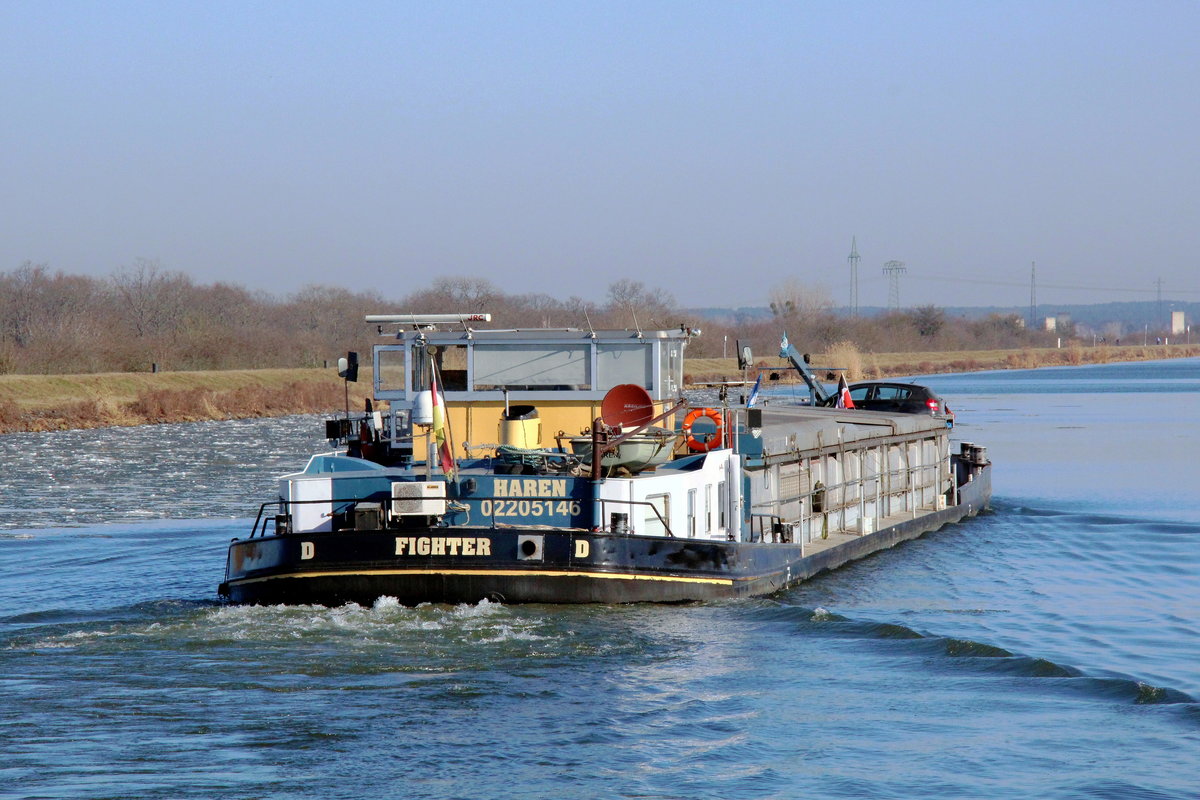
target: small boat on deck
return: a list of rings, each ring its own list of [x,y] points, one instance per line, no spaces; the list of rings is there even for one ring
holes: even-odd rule
[[[651,331],[550,329],[494,330],[474,327],[488,315],[379,315],[366,318],[388,337],[373,348],[374,399],[366,413],[327,422],[327,437],[340,449],[314,455],[302,471],[280,477],[278,496],[263,504],[249,536],[231,541],[220,596],[234,603],[368,604],[385,595],[406,603],[571,603],[680,602],[766,594],[984,510],[991,499],[991,467],[984,448],[966,442],[953,449],[945,420],[927,416],[788,404],[772,398],[695,407],[683,399],[683,356],[693,332],[685,329]],[[782,348],[816,394],[822,391],[793,348]]]

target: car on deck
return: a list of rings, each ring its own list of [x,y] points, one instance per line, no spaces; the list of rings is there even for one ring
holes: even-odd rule
[[[928,387],[912,383],[875,381],[853,383],[849,385],[849,395],[856,409],[905,413],[927,413],[933,416],[946,419],[949,425],[953,425],[954,415],[940,397]],[[830,405],[836,403],[836,394],[831,400]]]

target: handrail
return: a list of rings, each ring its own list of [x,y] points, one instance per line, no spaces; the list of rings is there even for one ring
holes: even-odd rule
[[[752,514],[750,516],[751,520],[750,527],[750,542],[761,541],[766,541],[764,533],[764,529],[760,523],[758,531],[758,539],[754,538],[755,530],[755,521],[767,519],[771,520],[772,531],[777,521],[781,525],[784,519],[778,515],[772,514]]]
[[[383,500],[389,501],[395,499],[385,495],[374,500],[369,497],[335,498],[322,498],[303,500],[287,500],[282,498],[261,503],[250,536],[252,538],[259,534],[259,526],[262,525],[262,535],[266,535],[266,522],[263,518],[267,506],[276,506],[282,514],[287,506],[289,515],[291,505],[337,504],[353,504],[361,502],[379,502]],[[583,503],[587,501],[583,498],[570,495],[550,495],[529,499],[548,502],[565,501]],[[482,502],[486,501],[509,500],[514,498],[492,495],[474,494],[469,498],[453,498],[460,503],[466,499]],[[494,510],[489,514],[490,527],[494,529],[500,527],[496,521],[496,514]],[[663,528],[669,529],[665,522]],[[446,498],[448,502],[452,499]]]
[[[647,501],[622,500],[606,498],[599,498],[602,510],[602,516],[607,503],[614,503],[620,505],[637,505],[648,506],[655,512],[655,516],[657,517],[668,537],[672,538],[676,538],[671,529],[668,522],[663,518],[657,507],[652,503]]]
[[[258,527],[267,506],[273,505],[279,508],[286,501],[281,500],[268,501],[261,504],[253,526],[250,538],[253,538],[257,535]],[[266,535],[265,524],[263,525],[263,534]]]
[[[343,503],[347,504],[363,502],[376,502],[367,497],[355,497],[353,498],[323,498],[307,500],[286,500],[282,498],[276,500],[263,502],[260,506],[250,537],[254,538],[258,531],[259,523],[263,522],[262,535],[266,535],[265,522],[261,521],[267,506],[276,506],[282,513],[284,505],[334,504]]]
[[[752,509],[774,510],[785,504],[811,499],[820,494],[827,497],[840,494],[841,500],[835,507],[827,506],[820,512],[811,511],[811,501],[808,510],[797,522],[806,522],[818,515],[841,513],[844,526],[846,510],[858,505],[862,518],[867,497],[863,490],[868,480],[877,482],[873,500],[877,503],[884,497],[912,496],[917,490],[935,488],[941,485],[937,478],[939,470],[945,465],[942,461],[927,464],[911,465],[883,471],[830,485],[824,485],[794,496],[773,498],[753,505]],[[922,486],[916,486],[920,473],[933,471],[934,480]],[[883,483],[891,484],[894,478],[903,478],[904,488],[883,490]],[[770,513],[751,513],[751,536],[754,532],[753,523],[754,518],[776,516]],[[858,489],[850,501],[846,500],[847,488]],[[876,519],[880,510],[876,505]]]
[[[774,498],[754,504],[754,508],[765,508],[809,498],[819,493],[828,493],[836,490],[859,485],[869,480],[878,480],[884,477],[895,477],[940,468],[941,464],[927,464],[923,465],[897,469],[876,473],[870,476],[840,483],[827,485],[812,489],[806,493],[785,497]],[[911,488],[889,492],[889,494],[897,495],[909,492]]]

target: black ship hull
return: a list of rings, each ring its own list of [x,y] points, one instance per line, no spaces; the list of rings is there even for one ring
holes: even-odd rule
[[[608,603],[701,601],[770,594],[828,570],[985,510],[990,499],[990,467],[986,467],[960,488],[958,505],[929,511],[823,550],[795,543],[728,542],[668,537],[631,536],[545,528],[435,527],[407,530],[360,530],[263,536],[231,542],[222,596],[233,603],[340,605],[346,603],[371,604],[379,597],[391,597],[408,606],[423,603],[476,603],[483,600],[508,603]]]

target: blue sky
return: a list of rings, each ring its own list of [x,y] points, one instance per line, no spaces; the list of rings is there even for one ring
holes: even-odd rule
[[[228,281],[281,294],[318,282],[399,298],[435,276],[487,277],[506,290],[601,300],[610,282],[627,277],[670,290],[684,305],[764,305],[772,287],[788,280],[822,288],[838,304],[849,300],[849,241],[858,237],[861,304],[887,304],[884,261],[906,261],[900,292],[903,305],[1028,305],[1030,262],[1037,261],[1040,304],[1153,299],[1158,277],[1165,297],[1200,301],[1200,4],[1185,2],[402,3],[36,2],[0,1],[0,272],[29,260],[71,273],[104,275],[146,257],[203,282]]]

